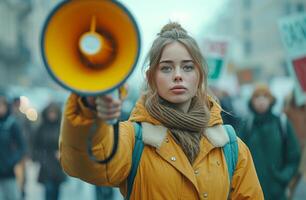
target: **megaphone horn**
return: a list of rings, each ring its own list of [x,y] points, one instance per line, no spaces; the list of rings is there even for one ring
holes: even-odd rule
[[[82,95],[96,95],[108,93],[123,84],[135,68],[140,52],[140,35],[138,27],[135,20],[129,11],[123,5],[116,1],[106,0],[71,0],[62,2],[52,10],[44,25],[41,40],[41,49],[43,60],[47,70],[53,79],[63,87],[69,90]]]

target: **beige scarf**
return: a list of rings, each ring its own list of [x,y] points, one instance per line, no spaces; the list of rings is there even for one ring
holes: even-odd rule
[[[147,98],[146,101],[145,106],[149,114],[162,123],[166,127],[169,129],[175,140],[181,147],[188,159],[191,164],[193,163],[200,150],[200,141],[204,131],[208,124],[209,118],[209,112],[208,108],[204,104],[198,97],[194,97],[191,102],[189,109],[187,113],[182,112],[174,108],[172,104],[162,99],[156,95],[151,98]]]

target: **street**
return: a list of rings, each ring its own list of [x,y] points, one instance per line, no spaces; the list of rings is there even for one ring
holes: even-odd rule
[[[67,177],[67,181],[63,183],[60,189],[60,200],[72,200],[70,199],[77,200],[95,200],[95,193],[94,186],[90,184],[84,182],[78,179],[70,177]],[[37,179],[38,174],[39,166],[37,163],[33,163],[32,161],[27,160],[26,165],[26,184],[25,188],[26,192],[26,200],[40,200],[44,199],[44,189],[42,185],[36,181]],[[118,189],[115,189],[115,196],[114,200],[121,200],[123,199]]]

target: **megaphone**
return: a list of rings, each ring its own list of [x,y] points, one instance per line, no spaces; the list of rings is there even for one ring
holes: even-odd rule
[[[117,88],[129,77],[136,65],[140,52],[140,35],[138,27],[132,15],[123,5],[116,1],[106,0],[70,0],[61,3],[49,14],[43,28],[41,43],[41,50],[44,63],[49,73],[55,81],[65,88],[76,93],[83,95],[96,95],[108,93]]]
[[[83,96],[93,96],[111,93],[121,86],[133,72],[140,54],[140,33],[135,20],[127,8],[117,1],[113,0],[67,0],[57,5],[48,16],[44,24],[41,39],[41,49],[43,61],[48,72],[55,81],[64,88],[68,90]],[[118,135],[115,134],[114,149],[118,147]],[[103,163],[107,162],[114,153],[114,150],[108,159],[98,162]],[[118,133],[118,122],[114,128]],[[111,124],[116,123],[112,120]],[[92,150],[89,150],[90,155]]]

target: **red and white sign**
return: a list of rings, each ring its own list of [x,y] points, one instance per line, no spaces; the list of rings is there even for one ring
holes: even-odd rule
[[[304,58],[295,59],[292,61],[295,72],[298,80],[304,93],[306,93],[306,57],[302,57]]]
[[[298,105],[306,104],[306,33],[306,13],[296,15],[287,17],[280,20],[279,27],[283,44],[287,52],[288,63],[289,71],[291,75],[295,79],[296,83],[295,97]]]

